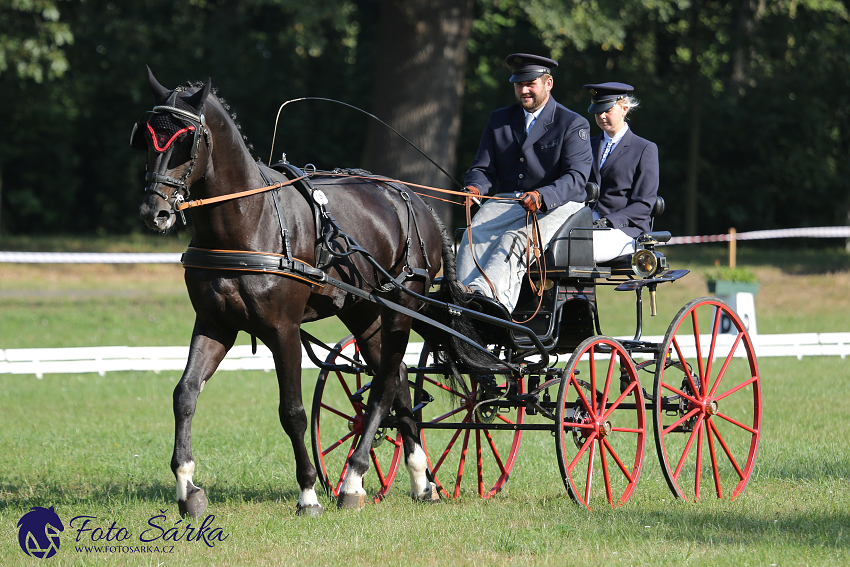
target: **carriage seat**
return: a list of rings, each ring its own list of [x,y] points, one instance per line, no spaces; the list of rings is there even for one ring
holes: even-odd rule
[[[593,223],[592,212],[588,206],[569,218],[559,229],[550,244],[545,256],[547,264],[547,269],[567,271],[569,277],[608,277],[612,270],[617,271],[624,269],[631,271],[631,254],[624,255],[609,261],[595,265],[593,258],[593,241],[591,228]],[[657,195],[655,204],[650,214],[651,222],[651,231],[654,218],[663,214],[665,207],[665,200]],[[598,199],[598,186],[596,190]]]
[[[655,204],[650,214],[650,233],[645,233],[638,237],[640,239],[644,234],[653,235],[653,239],[662,242],[667,242],[671,236],[669,232],[652,232],[654,224],[654,218],[663,214],[666,206],[663,197],[657,195]],[[631,262],[632,254],[625,254],[608,261],[598,264],[601,266],[610,268],[612,273],[623,272],[632,273]]]

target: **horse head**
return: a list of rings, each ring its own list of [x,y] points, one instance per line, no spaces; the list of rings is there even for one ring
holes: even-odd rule
[[[200,88],[178,87],[172,90],[162,87],[148,67],[149,86],[154,98],[154,107],[135,124],[131,137],[131,148],[147,151],[145,196],[140,207],[140,215],[150,228],[163,232],[174,226],[180,204],[188,200],[192,184],[204,178],[209,156],[211,152],[212,137],[207,126],[204,108],[211,89],[210,79]]]

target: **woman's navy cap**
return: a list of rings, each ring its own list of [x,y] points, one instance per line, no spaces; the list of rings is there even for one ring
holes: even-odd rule
[[[613,107],[616,102],[632,93],[634,89],[631,85],[615,82],[609,82],[598,84],[586,84],[583,88],[589,91],[591,95],[591,104],[588,110],[589,113],[594,114],[602,113]]]
[[[511,71],[510,83],[518,83],[532,81],[545,74],[551,74],[551,68],[558,67],[558,62],[548,58],[530,54],[518,53],[507,56],[505,61]]]

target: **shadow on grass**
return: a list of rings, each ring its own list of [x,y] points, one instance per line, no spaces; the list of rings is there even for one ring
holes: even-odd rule
[[[23,485],[4,482],[0,484],[0,514],[9,509],[27,510],[33,507],[47,507],[61,505],[80,507],[90,506],[115,508],[117,504],[148,504],[162,508],[176,508],[175,487],[173,483],[155,483],[140,485],[92,487],[77,489],[52,483],[40,483]],[[235,484],[212,484],[208,486],[203,486],[211,505],[219,504],[283,502],[295,505],[299,495],[297,488],[283,489],[255,486],[242,486]],[[325,493],[318,489],[320,496]],[[297,486],[293,479],[292,485]]]
[[[850,548],[850,539],[843,534],[850,523],[850,512],[838,511],[821,513],[810,511],[776,512],[773,517],[754,517],[746,512],[730,510],[711,510],[699,509],[700,504],[682,504],[682,506],[674,506],[672,510],[633,512],[638,525],[653,528],[657,526],[669,528],[664,535],[665,540],[704,544],[712,546],[723,545],[733,548],[764,544],[766,540],[793,538],[798,544],[816,548],[828,547],[845,549]]]

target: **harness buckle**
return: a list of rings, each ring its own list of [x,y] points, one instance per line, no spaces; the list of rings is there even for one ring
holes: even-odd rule
[[[179,209],[179,205],[183,203],[185,199],[182,194],[176,193],[174,196],[174,201],[172,205],[173,210],[180,215],[180,218],[184,226],[187,226],[187,222],[183,210]]]

